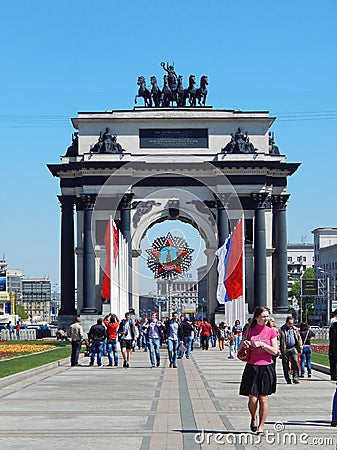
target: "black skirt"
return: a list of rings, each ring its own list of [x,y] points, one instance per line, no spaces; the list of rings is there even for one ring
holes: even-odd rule
[[[262,365],[246,364],[242,377],[241,381],[239,394],[246,396],[252,395],[256,396],[261,395],[269,395],[276,392],[276,374],[274,364]]]

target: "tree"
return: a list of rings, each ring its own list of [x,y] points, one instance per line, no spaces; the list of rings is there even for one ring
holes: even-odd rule
[[[315,301],[315,297],[313,296],[306,296],[302,298],[302,318],[307,318],[309,312],[311,313],[309,314],[314,314]],[[294,297],[299,301],[301,297],[301,280],[297,280],[292,286],[290,292],[292,297]],[[302,279],[314,279],[314,270],[313,268],[309,268],[307,269],[306,269],[302,277]]]
[[[21,319],[23,320],[27,320],[29,316],[28,315],[25,310],[23,305],[19,304],[17,304],[16,307],[16,312]]]

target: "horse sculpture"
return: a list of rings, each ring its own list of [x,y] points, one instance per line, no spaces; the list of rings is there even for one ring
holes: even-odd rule
[[[143,76],[139,76],[138,78],[137,85],[139,86],[138,95],[135,96],[135,104],[137,104],[137,97],[142,97],[144,100],[144,106],[147,107],[152,107],[152,105],[151,92],[146,88],[146,84],[145,79]]]
[[[169,86],[168,81],[168,76],[166,75],[164,75],[164,84],[161,96],[162,106],[165,107],[169,107],[171,102],[173,99],[173,95],[172,91]]]
[[[151,91],[146,87],[145,76],[138,76],[137,85],[139,86],[138,93],[135,97],[134,103],[137,104],[137,98],[141,96],[144,100],[144,106],[149,108],[153,106],[157,108],[164,107],[172,107],[175,105],[178,107],[196,107],[198,102],[198,107],[205,107],[208,92],[207,88],[208,84],[208,77],[203,75],[200,80],[200,86],[196,89],[196,75],[189,75],[189,83],[187,89],[184,89],[183,84],[183,79],[182,75],[177,76],[173,65],[163,62],[159,65],[165,70],[163,89],[158,86],[157,78],[153,75],[150,79],[151,85]]]
[[[200,80],[200,86],[196,91],[196,99],[198,100],[199,106],[203,106],[204,107],[206,103],[206,99],[208,91],[207,89],[208,81],[208,77],[204,75],[203,75]]]
[[[157,80],[155,76],[152,76],[151,79],[151,86],[152,84],[151,92],[151,96],[155,107],[160,107],[161,101],[161,91],[159,87],[158,88]]]
[[[183,83],[182,80],[183,78],[180,74],[178,77],[178,83],[176,93],[176,101],[177,107],[181,107],[185,106],[186,102],[185,95],[185,91],[183,87]]]
[[[196,85],[195,75],[190,75],[189,78],[189,85],[187,89],[185,91],[185,103],[188,98],[189,104],[191,106],[196,106],[196,94],[195,83]]]

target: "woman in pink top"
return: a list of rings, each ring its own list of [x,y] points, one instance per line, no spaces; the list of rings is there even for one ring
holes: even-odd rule
[[[269,310],[262,306],[256,308],[250,325],[245,332],[240,346],[250,347],[250,357],[246,365],[242,376],[239,395],[244,395],[249,397],[248,404],[248,408],[251,415],[250,430],[261,435],[264,431],[264,425],[268,412],[268,395],[276,392],[276,375],[272,357],[278,353],[277,334],[277,329],[269,327]],[[259,423],[257,426],[257,419],[256,415],[259,404]]]

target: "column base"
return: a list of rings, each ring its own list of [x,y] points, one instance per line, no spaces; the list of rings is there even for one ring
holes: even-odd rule
[[[85,315],[92,315],[97,314],[97,309],[92,307],[93,308],[89,307],[84,307],[81,311],[81,316],[82,314]]]
[[[82,312],[80,316],[81,320],[81,324],[83,329],[85,339],[86,337],[87,339],[87,334],[89,331],[92,325],[93,325],[97,323],[97,319],[101,317],[101,315],[95,314],[82,314]]]
[[[59,328],[64,328],[68,329],[71,324],[75,322],[77,315],[76,311],[75,310],[74,314],[65,314],[59,313],[58,317],[57,322]]]
[[[289,307],[286,307],[278,306],[273,308],[273,313],[278,314],[287,314],[289,310]]]
[[[290,314],[286,312],[284,313],[275,313],[270,315],[274,318],[276,325],[276,327],[279,328],[285,323],[286,319],[286,317]]]

